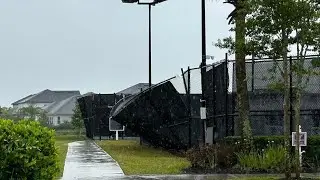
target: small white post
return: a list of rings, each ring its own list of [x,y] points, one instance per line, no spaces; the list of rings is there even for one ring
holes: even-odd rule
[[[116,130],[116,140],[118,140],[118,130]]]
[[[299,145],[299,156],[300,164],[300,168],[302,165],[302,155],[300,143],[300,136],[299,139],[299,143],[298,141]],[[299,125],[299,135],[300,135],[302,131],[301,130],[301,125]],[[298,144],[297,143],[297,145],[298,145]]]

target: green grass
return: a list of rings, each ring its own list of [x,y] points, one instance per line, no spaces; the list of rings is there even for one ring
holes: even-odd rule
[[[256,176],[254,177],[247,177],[235,178],[231,178],[231,180],[277,180],[281,178],[277,177],[262,177]]]
[[[60,171],[58,177],[62,177],[63,173],[64,165],[66,156],[68,149],[68,143],[76,141],[84,140],[86,138],[82,136],[80,137],[79,137],[75,135],[57,135],[56,138],[56,143],[55,143],[58,150],[59,163]]]
[[[105,141],[97,141],[97,144],[114,158],[119,164],[123,170],[126,175],[159,174],[180,174],[183,169],[189,167],[190,163],[184,158],[173,155],[167,152],[162,150],[140,145],[137,141],[127,140],[123,140],[115,141],[107,140]]]

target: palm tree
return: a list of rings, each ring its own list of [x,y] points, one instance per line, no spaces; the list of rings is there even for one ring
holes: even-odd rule
[[[239,120],[241,131],[240,130],[242,140],[248,139],[246,140],[251,140],[252,138],[251,128],[249,118],[249,102],[247,85],[246,74],[246,65],[245,61],[246,53],[245,42],[246,38],[246,23],[245,23],[247,12],[247,0],[228,0],[224,3],[232,4],[235,8],[228,16],[227,19],[229,19],[229,25],[233,22],[235,23],[235,55],[236,77],[237,101],[239,116]]]

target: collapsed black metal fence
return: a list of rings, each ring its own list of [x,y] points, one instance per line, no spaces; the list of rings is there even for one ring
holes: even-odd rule
[[[103,137],[107,137],[111,138],[116,132],[110,131],[109,125],[110,127],[109,120],[109,115],[112,108],[116,102],[123,98],[123,96],[114,94],[91,94],[79,98],[78,101],[84,122],[85,127],[86,131],[86,136],[90,138],[99,137],[99,138]],[[122,132],[122,135],[130,136],[135,135],[127,128],[124,135]],[[114,122],[110,125],[122,127],[119,123]],[[110,129],[115,129],[118,127],[113,127]]]
[[[130,97],[123,101],[115,105],[110,114],[112,119],[129,128],[140,135],[146,142],[154,146],[174,150],[186,149],[193,145],[196,145],[199,139],[198,134],[201,132],[198,128],[199,117],[195,115],[199,113],[199,108],[191,108],[193,107],[197,107],[200,101],[199,99],[201,94],[186,94],[183,85],[182,90],[180,85],[180,93],[178,90],[177,83],[173,83],[173,81],[178,82],[179,85],[183,84],[182,78],[178,79],[174,77],[153,86],[148,89]]]
[[[254,136],[263,135],[283,135],[283,92],[282,88],[283,76],[282,72],[283,60],[279,59],[275,60],[271,59],[255,59],[246,61],[247,84],[249,93],[250,115],[250,120]],[[240,131],[238,118],[236,88],[235,61],[225,59],[225,60],[205,67],[203,92],[206,101],[207,113],[207,127],[213,127],[212,135],[216,140],[228,136],[239,135]],[[302,127],[302,131],[306,132],[310,135],[320,134],[320,76],[318,75],[320,71],[319,64],[319,55],[305,57],[305,61],[294,57],[289,58],[290,99],[290,113],[291,130],[294,131],[294,125],[295,115],[294,111],[295,103],[295,91],[298,85],[303,84],[301,96],[300,115],[300,123]],[[304,68],[297,69],[299,66]]]
[[[198,144],[201,139],[199,135],[202,131],[199,122],[199,108],[201,93],[193,94],[186,90],[186,86],[182,86],[186,80],[176,77],[178,84],[173,82],[171,78],[137,94],[124,97],[120,95],[112,94],[94,94],[86,95],[78,99],[78,103],[83,117],[86,130],[86,135],[90,138],[111,136],[115,133],[109,130],[109,119],[114,122],[118,123],[119,127],[125,126],[125,135],[131,134],[138,135],[143,138],[143,141],[157,147],[162,147],[173,150],[186,149],[194,145]],[[180,92],[177,91],[180,85]]]

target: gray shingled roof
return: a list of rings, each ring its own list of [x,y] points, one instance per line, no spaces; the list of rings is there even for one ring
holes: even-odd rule
[[[73,113],[73,111],[76,105],[77,99],[81,95],[77,95],[68,98],[61,101],[55,102],[46,108],[45,109],[48,113],[48,115],[72,115]]]
[[[139,83],[135,85],[125,89],[115,94],[120,95],[122,94],[127,95],[131,95],[136,94],[142,91],[141,90],[141,89],[144,90],[148,88],[149,86],[149,84],[147,83]]]
[[[47,89],[45,90],[40,92],[36,94],[30,95],[11,104],[14,105],[25,103],[51,103],[61,101],[68,98],[73,96],[80,95],[80,91],[52,91]]]

